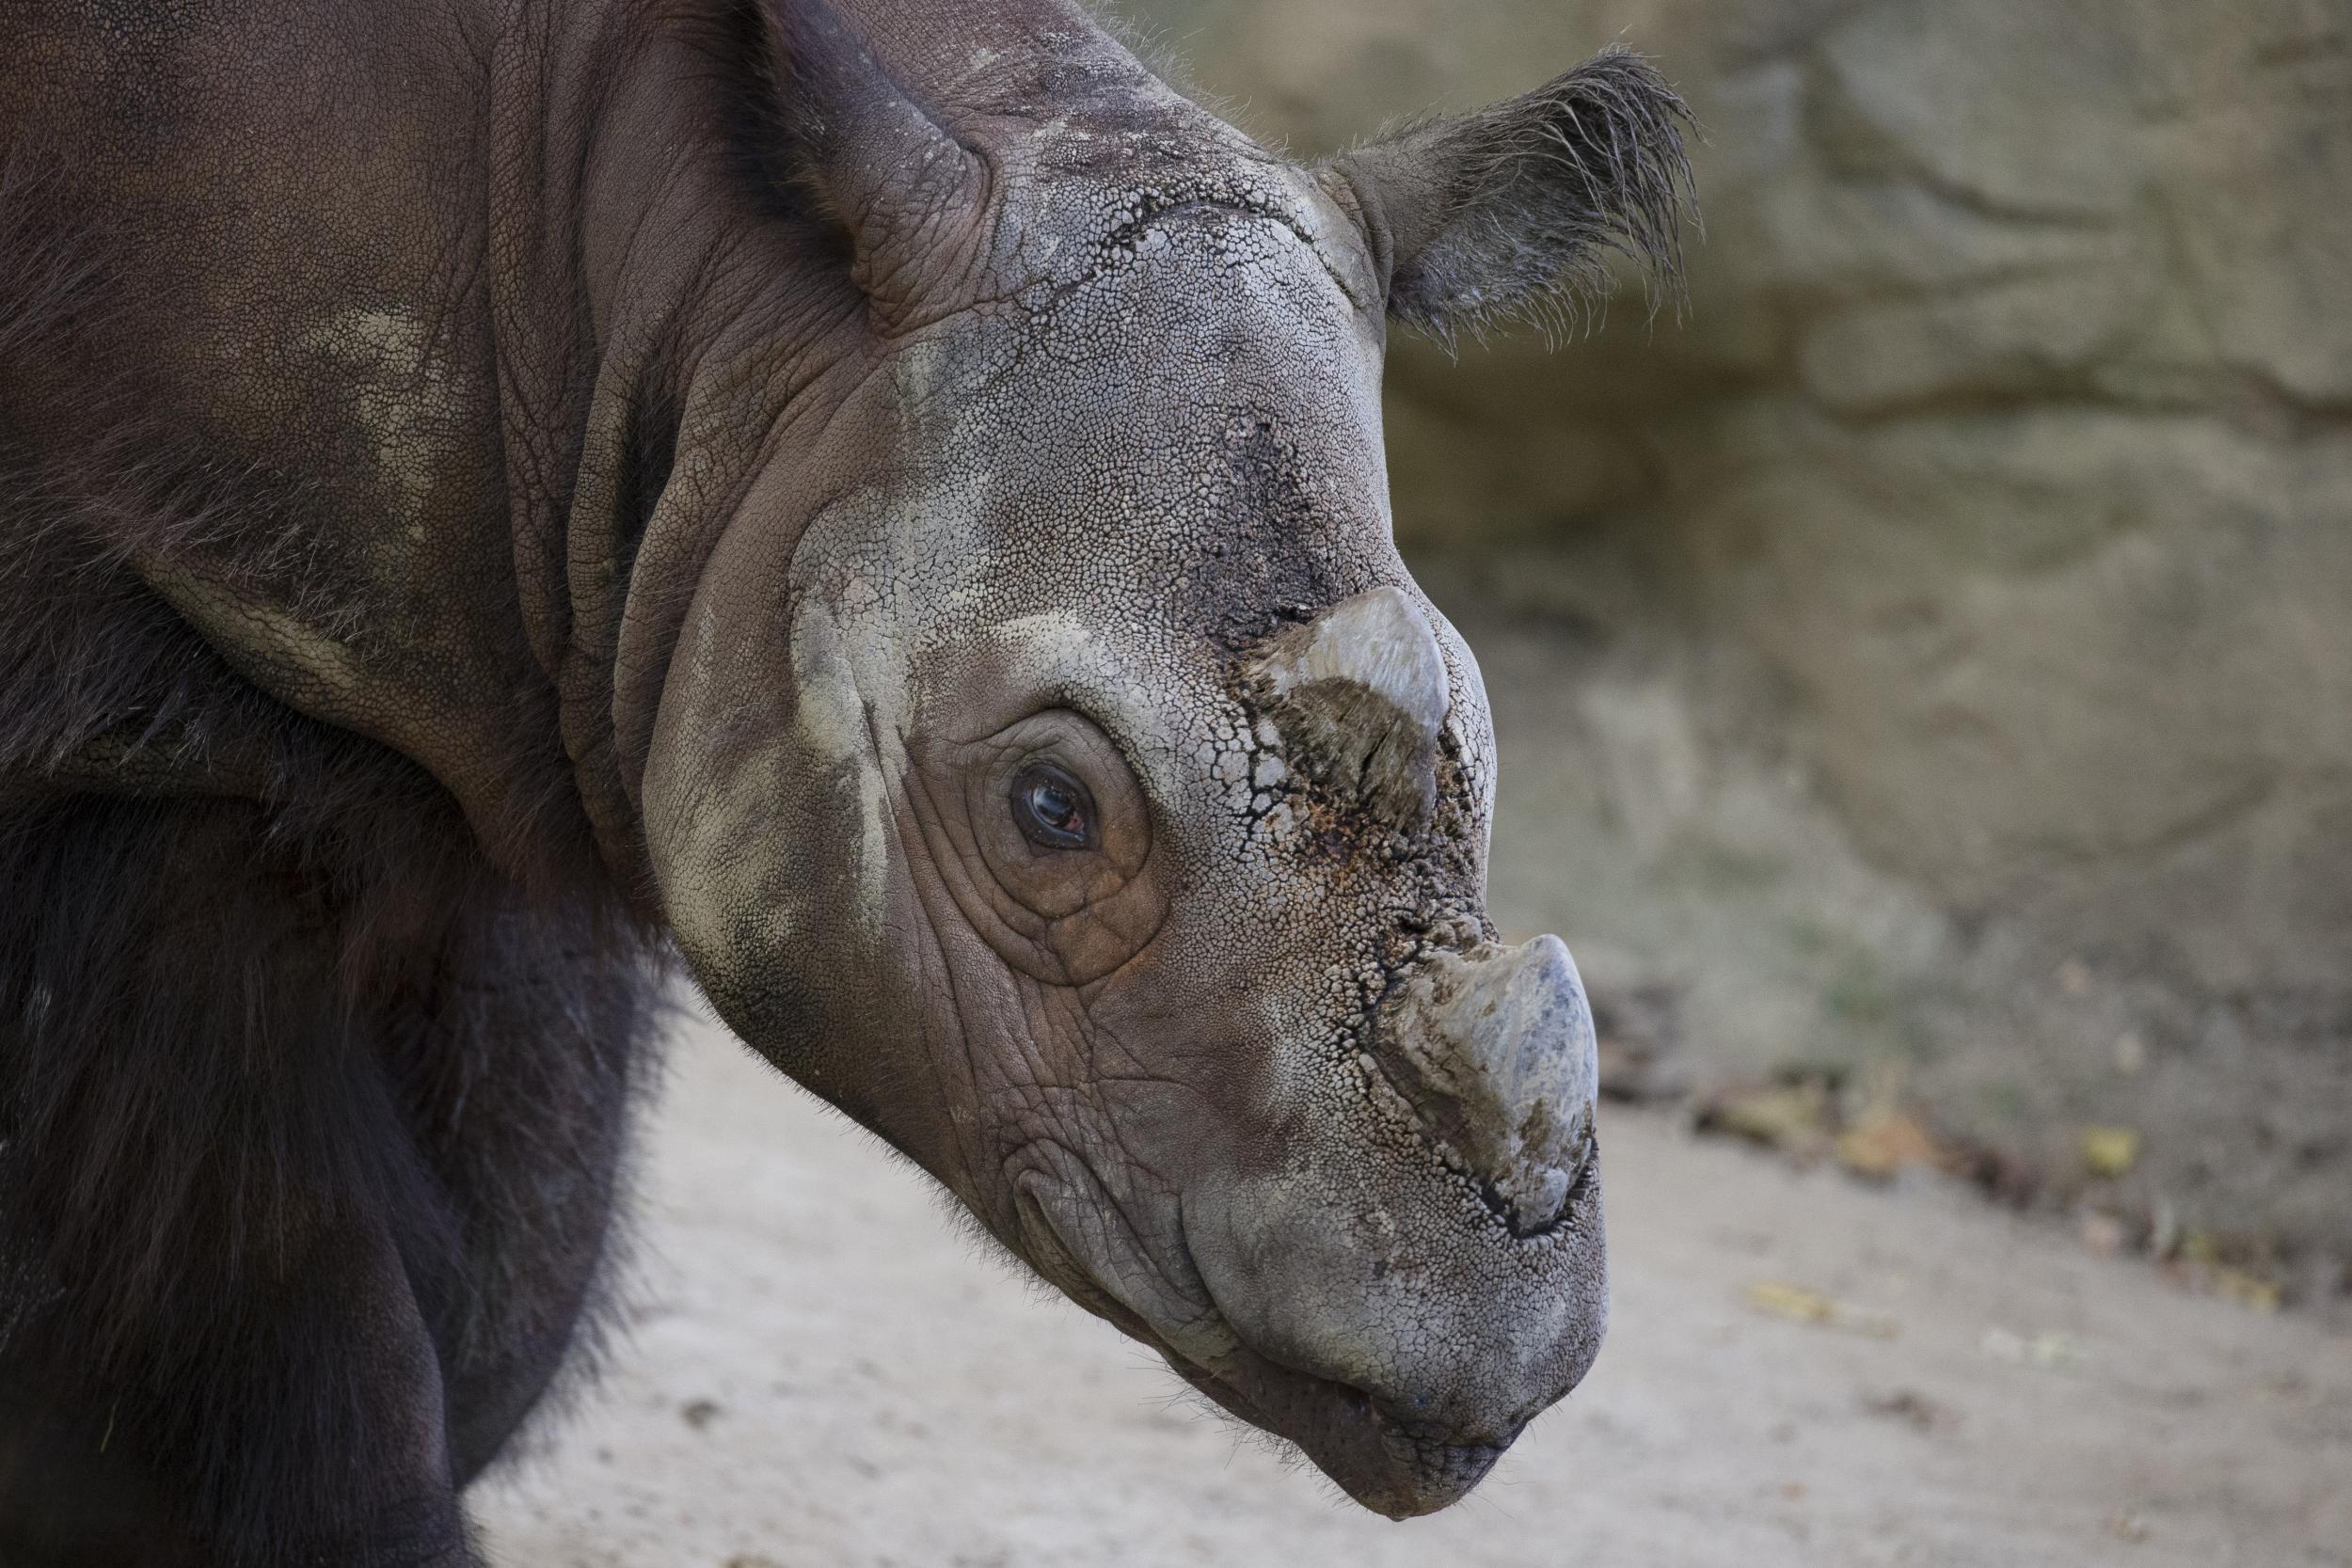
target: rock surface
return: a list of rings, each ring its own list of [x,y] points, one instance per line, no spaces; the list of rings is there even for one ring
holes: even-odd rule
[[[1312,153],[1401,114],[1510,94],[1619,36],[1656,56],[1699,114],[1705,241],[1691,247],[1691,310],[1680,324],[1621,296],[1601,331],[1553,353],[1521,341],[1450,359],[1428,344],[1399,347],[1389,416],[1400,535],[1423,552],[1473,634],[1508,626],[1523,693],[1489,668],[1504,743],[1504,813],[1553,858],[1511,854],[1525,914],[1629,985],[1682,990],[1685,1048],[1720,1068],[1893,1061],[1953,1130],[2014,1149],[2065,1189],[2074,1127],[2096,1120],[2145,1128],[2145,1158],[2102,1199],[2251,1237],[2327,1275],[2352,1251],[2352,9],[2336,0],[2250,0],[2221,14],[2196,0],[1139,0],[1129,8],[1254,132]]]

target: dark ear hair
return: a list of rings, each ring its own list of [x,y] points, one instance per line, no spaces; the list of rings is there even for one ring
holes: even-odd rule
[[[1417,122],[1326,161],[1320,170],[1345,182],[1362,217],[1376,263],[1388,280],[1388,308],[1394,318],[1445,340],[1464,325],[1476,331],[1497,318],[1547,317],[1549,311],[1607,293],[1609,252],[1631,256],[1671,293],[1680,288],[1679,218],[1692,181],[1680,136],[1688,108],[1646,58],[1614,44],[1592,60],[1533,92],[1466,115]]]

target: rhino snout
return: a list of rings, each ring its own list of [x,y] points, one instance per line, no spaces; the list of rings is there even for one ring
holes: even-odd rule
[[[1470,1487],[1532,1418],[1573,1388],[1593,1362],[1607,1324],[1607,1276],[1600,1172],[1593,1135],[1597,1061],[1589,1007],[1566,947],[1549,935],[1513,947],[1487,943],[1425,958],[1388,996],[1373,1022],[1374,1092],[1316,1096],[1294,1112],[1295,1147],[1272,1167],[1215,1172],[1184,1195],[1184,1234],[1202,1289],[1239,1343],[1234,1353],[1208,1359],[1216,1397],[1293,1440],[1364,1504],[1397,1518],[1444,1506]]]
[[[1581,982],[1567,949],[1557,937],[1547,935],[1515,946],[1483,945],[1466,954],[1446,953],[1423,964],[1386,1010],[1378,1058],[1391,1082],[1411,1101],[1428,1128],[1498,1204],[1516,1234],[1544,1230],[1563,1214],[1577,1179],[1592,1158],[1597,1066],[1595,1032]]]

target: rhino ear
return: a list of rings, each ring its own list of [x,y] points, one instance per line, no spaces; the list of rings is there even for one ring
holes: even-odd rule
[[[780,146],[771,152],[770,175],[799,193],[850,243],[854,281],[886,315],[908,309],[924,251],[976,225],[987,195],[988,166],[960,128],[972,107],[958,101],[936,60],[906,45],[906,27],[863,32],[827,0],[767,0],[769,84]]]
[[[1326,161],[1320,171],[1343,182],[1361,216],[1376,263],[1388,277],[1388,309],[1396,319],[1447,340],[1463,325],[1475,331],[1498,318],[1537,316],[1606,293],[1610,252],[1629,256],[1669,294],[1680,287],[1679,218],[1692,184],[1680,133],[1690,118],[1686,105],[1646,58],[1614,44],[1592,60],[1528,94],[1466,115],[1419,121]]]

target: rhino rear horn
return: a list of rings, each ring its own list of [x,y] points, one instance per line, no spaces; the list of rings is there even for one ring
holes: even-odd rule
[[[1449,676],[1429,620],[1403,591],[1386,585],[1342,601],[1315,620],[1279,634],[1249,669],[1257,695],[1280,733],[1293,766],[1392,826],[1411,830],[1424,821],[1435,805],[1437,741],[1450,703]]]

